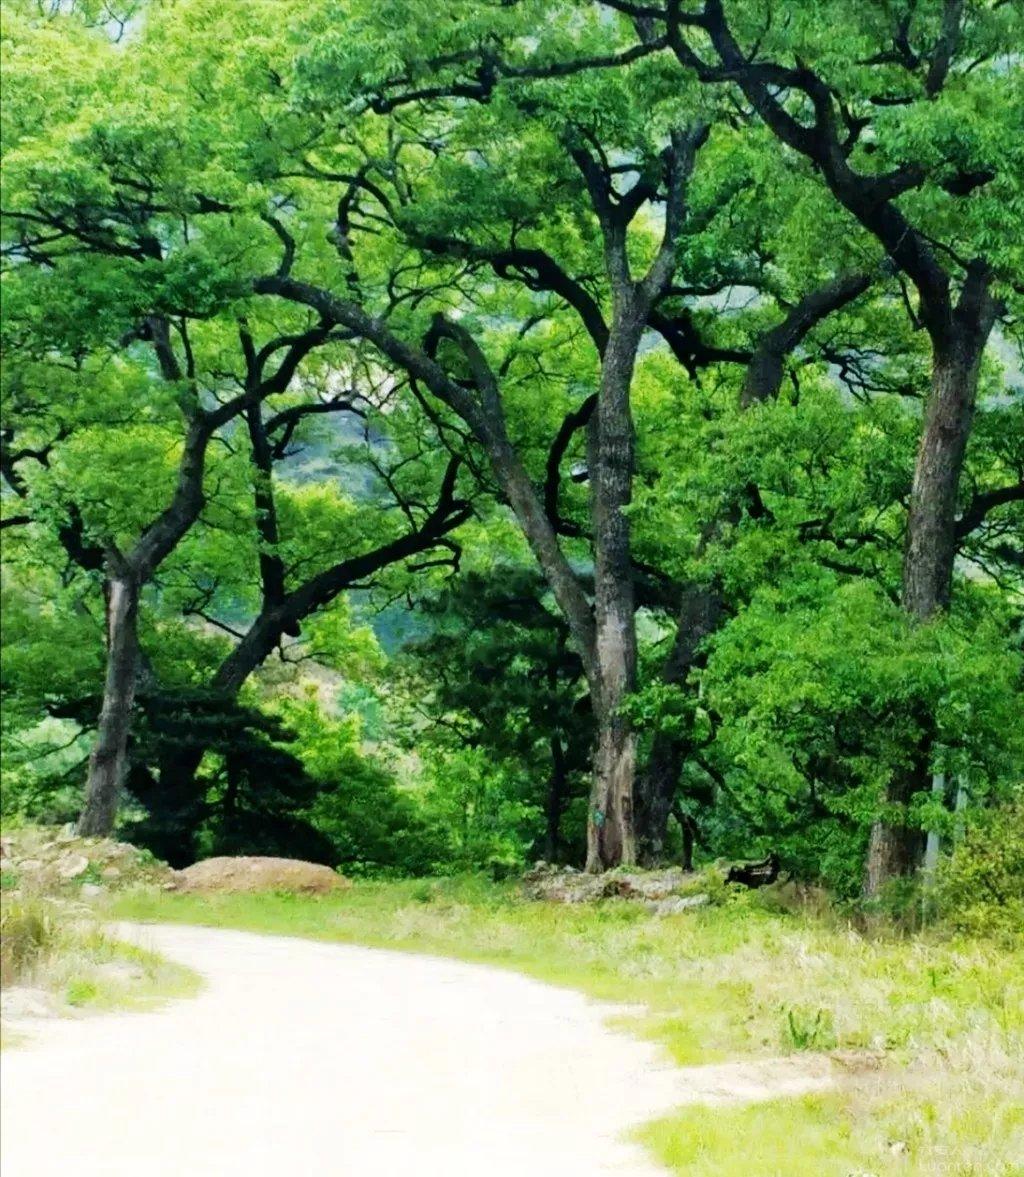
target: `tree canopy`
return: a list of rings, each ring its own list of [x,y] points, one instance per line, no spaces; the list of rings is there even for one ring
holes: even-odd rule
[[[599,870],[626,862],[778,853],[791,873],[869,895],[917,868],[925,830],[949,831],[958,793],[980,816],[1024,781],[1024,546],[1023,25],[1019,6],[987,0],[771,5],[762,1],[644,4],[623,0],[452,4],[257,0],[46,4],[14,0],[4,13],[2,466],[5,807],[107,833],[116,821],[176,864],[216,850],[295,852],[355,870],[417,873],[552,858]]]

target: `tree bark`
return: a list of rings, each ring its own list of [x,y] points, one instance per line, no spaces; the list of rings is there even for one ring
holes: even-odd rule
[[[913,477],[903,569],[902,606],[916,622],[926,623],[949,606],[957,547],[956,509],[960,478],[973,420],[981,358],[997,314],[997,305],[988,292],[987,275],[978,271],[968,282],[945,335],[933,335],[933,376]],[[881,815],[872,825],[862,893],[868,898],[875,897],[887,882],[916,870],[922,841],[919,831]],[[903,808],[915,793],[930,788],[931,736],[925,736],[918,748],[912,772],[889,781],[884,798],[886,806]]]
[[[915,873],[923,843],[921,830],[908,825],[900,816],[918,788],[922,776],[928,773],[931,739],[922,739],[912,769],[896,775],[888,787],[885,800],[889,807],[895,807],[898,816],[889,815],[876,821],[872,827],[866,861],[863,891],[864,897],[869,899],[877,897],[889,882]]]
[[[935,345],[932,384],[915,466],[909,511],[903,570],[902,601],[905,610],[916,619],[924,622],[949,605],[957,543],[956,511],[959,482],[974,413],[980,361],[985,340],[980,341],[962,330]]]
[[[106,836],[113,828],[127,767],[127,744],[139,666],[137,627],[139,583],[129,571],[110,577],[107,588],[107,664],[103,701],[97,729],[96,742],[91,756],[85,803],[77,827],[78,833],[84,836]]]
[[[587,869],[593,871],[636,862],[633,802],[637,739],[631,723],[622,713],[623,704],[636,685],[637,648],[633,575],[628,514],[635,460],[635,435],[629,400],[632,376],[647,309],[632,297],[616,313],[602,369],[597,412],[589,427],[591,506],[595,560],[595,666],[598,694],[594,701],[597,741],[588,823]]]

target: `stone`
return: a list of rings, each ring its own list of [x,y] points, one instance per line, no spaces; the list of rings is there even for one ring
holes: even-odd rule
[[[80,889],[80,893],[83,898],[94,898],[104,894],[106,890],[103,886],[92,883],[84,883]]]
[[[90,863],[88,858],[83,855],[70,854],[59,859],[56,865],[57,875],[63,880],[71,880],[80,876],[89,868]]]
[[[110,880],[118,879],[121,875],[120,869],[114,866],[106,866],[101,872],[101,877]]]
[[[20,861],[16,864],[18,869],[24,873],[34,873],[43,870],[44,865],[40,860],[29,858]]]

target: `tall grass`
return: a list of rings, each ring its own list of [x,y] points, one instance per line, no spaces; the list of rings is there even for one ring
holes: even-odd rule
[[[41,989],[50,995],[55,1013],[70,1007],[114,1008],[147,1005],[162,998],[194,992],[200,980],[193,972],[147,951],[107,936],[89,907],[39,895],[19,894],[0,898],[0,983],[3,987],[26,986]]]

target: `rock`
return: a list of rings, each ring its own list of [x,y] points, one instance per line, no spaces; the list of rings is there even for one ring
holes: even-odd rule
[[[28,858],[16,863],[17,869],[24,873],[33,873],[38,872],[44,869],[44,865],[40,860]]]
[[[101,877],[105,879],[112,880],[120,878],[121,872],[116,866],[106,866],[101,872]]]
[[[648,903],[648,907],[655,915],[660,917],[673,915],[707,905],[710,901],[710,897],[706,893],[689,896],[674,896],[665,898],[652,903]]]
[[[523,885],[528,898],[566,903],[592,902],[613,898],[644,901],[649,906],[654,902],[680,897],[680,892],[693,884],[695,877],[677,867],[648,871],[634,869],[610,871],[600,875],[587,874],[568,868],[561,868],[540,862],[523,877]],[[699,902],[707,902],[706,897]]]
[[[197,892],[248,892],[277,891],[322,894],[343,890],[352,886],[350,881],[325,865],[285,858],[252,856],[220,857],[204,860],[176,873],[173,884],[175,889]]]
[[[80,889],[80,893],[83,898],[94,898],[106,893],[106,889],[103,886],[92,883],[84,883]]]
[[[77,837],[74,825],[73,823],[69,823],[62,827],[55,840],[58,843],[67,843],[76,841]]]
[[[58,876],[63,880],[71,880],[81,875],[89,868],[90,862],[86,856],[79,854],[69,854],[58,860],[56,866]]]

